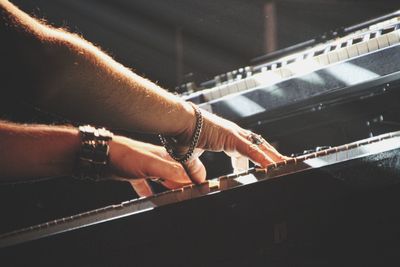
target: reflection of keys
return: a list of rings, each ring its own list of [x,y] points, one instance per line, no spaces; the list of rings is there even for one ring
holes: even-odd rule
[[[269,65],[262,66],[259,73],[251,73],[245,78],[241,75],[235,76],[230,72],[229,79],[221,84],[219,80],[216,87],[204,90],[204,100],[207,102],[221,98],[225,96],[261,86],[266,86],[274,84],[297,75],[302,75],[306,73],[315,71],[333,63],[339,62],[359,56],[390,46],[400,43],[400,25],[388,25],[387,28],[362,34],[348,36],[341,39],[335,40],[329,44],[323,44],[310,50],[286,57]]]

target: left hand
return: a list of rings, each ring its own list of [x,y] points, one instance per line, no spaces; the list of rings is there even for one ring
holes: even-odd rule
[[[217,116],[206,111],[202,110],[204,120],[203,127],[198,145],[198,149],[213,151],[223,151],[230,156],[238,157],[239,155],[247,157],[256,164],[265,167],[273,163],[285,160],[288,158],[282,155],[262,137],[258,137],[262,143],[258,144],[255,144],[252,136],[256,134],[244,129],[232,122]],[[190,125],[179,138],[184,143],[188,143],[194,130],[193,129],[194,125]]]

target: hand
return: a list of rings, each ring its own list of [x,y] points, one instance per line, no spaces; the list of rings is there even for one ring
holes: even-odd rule
[[[163,185],[170,189],[177,188],[193,183],[202,183],[205,179],[205,168],[197,158],[186,165],[187,170],[178,162],[172,159],[163,147],[137,141],[120,136],[115,136],[110,143],[110,148],[109,157],[112,174],[123,179],[129,179],[131,183],[139,195],[143,196],[147,196],[151,194],[151,190],[147,183],[143,178],[161,178]],[[187,172],[192,174],[189,178]]]
[[[288,158],[282,155],[272,146],[261,137],[262,143],[258,145],[253,143],[251,136],[253,133],[240,127],[236,124],[203,110],[202,111],[204,119],[203,127],[198,145],[198,148],[213,151],[225,151],[230,157],[238,157],[239,155],[246,156],[255,163],[265,167],[273,163],[287,159]],[[194,125],[190,125],[178,139],[183,143],[188,143],[194,130],[193,129]]]

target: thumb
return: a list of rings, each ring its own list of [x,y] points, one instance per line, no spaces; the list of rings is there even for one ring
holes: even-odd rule
[[[206,179],[206,170],[203,164],[198,157],[195,158],[183,164],[186,171],[188,175],[194,183],[199,184],[205,181]]]

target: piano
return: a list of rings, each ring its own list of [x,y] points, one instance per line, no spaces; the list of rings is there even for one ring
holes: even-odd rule
[[[273,54],[257,64],[241,68],[218,76],[197,86],[191,83],[181,86],[180,91],[188,91],[182,94],[185,99],[197,103],[204,109],[234,121],[243,127],[260,133],[281,152],[288,155],[295,154],[318,147],[340,145],[376,135],[398,130],[400,121],[400,112],[397,105],[400,95],[398,85],[400,76],[400,11],[373,20],[336,31]],[[211,166],[210,171],[215,177],[230,170],[230,162],[222,155],[205,154],[205,162]],[[220,161],[223,172],[214,171],[212,161]]]
[[[388,16],[384,17],[385,21],[375,20],[370,24],[345,29],[344,33],[357,28],[355,32],[323,42],[314,46],[266,63],[242,68],[217,76],[211,81],[206,82],[198,91],[184,96],[188,100],[200,104],[202,108],[234,121],[239,121],[272,111],[295,103],[300,107],[304,108],[303,101],[313,100],[321,105],[325,102],[346,95],[350,90],[354,94],[362,95],[369,89],[379,84],[382,90],[398,78],[399,63],[398,52],[400,41],[400,12],[396,12]]]
[[[176,190],[160,192],[151,197],[135,199],[55,218],[33,225],[0,233],[0,260],[4,265],[115,266],[137,265],[144,266],[331,266],[387,265],[400,262],[398,255],[400,244],[399,214],[400,192],[400,85],[400,11],[386,16],[332,33],[332,38],[322,37],[261,60],[265,61],[221,75],[198,86],[183,86],[191,92],[181,94],[185,99],[195,102],[203,108],[227,118],[260,133],[286,154],[293,155],[292,159],[261,169],[255,166],[241,173],[227,175],[216,172],[215,178],[199,185],[192,185]],[[229,173],[229,164],[220,157],[206,154],[204,160],[210,170],[213,165],[226,165],[224,172]]]
[[[0,254],[2,261],[17,266],[35,263],[44,266],[124,266],[129,263],[145,266],[235,266],[268,264],[272,266],[288,266],[294,264],[336,266],[386,263],[398,258],[400,214],[398,210],[400,182],[400,131],[378,136],[296,157],[263,169],[253,168],[242,173],[223,176],[198,185],[193,185],[143,198],[136,199],[79,214],[58,219],[0,235]]]

